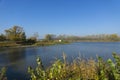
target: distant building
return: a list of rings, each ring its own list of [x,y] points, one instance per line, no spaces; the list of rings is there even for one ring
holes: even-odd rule
[[[62,40],[59,40],[59,42],[62,42]]]

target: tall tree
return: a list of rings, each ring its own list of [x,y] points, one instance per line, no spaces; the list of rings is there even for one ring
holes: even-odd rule
[[[48,41],[55,39],[56,36],[52,34],[49,34],[45,35],[45,40],[49,40]]]
[[[26,41],[26,35],[24,31],[20,36],[21,36],[21,41]]]
[[[6,40],[6,36],[4,34],[0,34],[0,41],[2,41]]]
[[[110,40],[114,41],[118,41],[119,39],[118,35],[116,34],[112,34],[109,36]]]
[[[39,37],[39,36],[38,32],[37,32],[33,34],[33,38],[37,41]]]
[[[5,30],[7,39],[14,41],[21,41],[27,38],[26,37],[26,36],[24,31],[22,27],[18,26],[13,26],[12,28]]]

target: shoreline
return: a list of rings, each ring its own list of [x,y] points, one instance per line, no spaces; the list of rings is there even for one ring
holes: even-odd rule
[[[39,47],[50,46],[57,45],[61,45],[65,44],[63,45],[68,44],[70,43],[54,43],[48,44],[50,43],[45,43],[43,44],[39,44],[27,45],[18,45],[6,46],[0,46],[0,48],[3,48],[1,49],[6,48],[4,49],[9,48],[25,48],[35,47]]]
[[[46,46],[59,45],[68,44],[73,43],[86,42],[94,42],[92,43],[97,42],[103,42],[108,43],[113,42],[117,43],[115,42],[120,42],[120,41],[71,41],[68,43],[60,43],[48,44],[46,43],[38,45],[35,44],[31,45],[19,45],[7,46],[0,46],[0,48],[3,48],[1,49],[6,48],[24,48],[37,47],[42,47]]]
[[[86,40],[87,41],[84,40],[82,41],[72,41],[75,42],[120,42],[120,41],[98,41],[92,40],[94,41]]]
[[[38,47],[33,45],[28,45],[26,46],[4,46],[0,47],[0,48],[4,49],[9,48],[25,48],[34,47]]]

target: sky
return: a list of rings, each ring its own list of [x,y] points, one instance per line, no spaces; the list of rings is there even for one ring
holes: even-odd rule
[[[5,29],[8,29],[14,26],[15,25],[22,27],[26,33],[27,36],[30,36],[37,32],[38,32],[39,36],[43,36],[46,34],[54,34],[58,35],[62,34],[71,35],[80,35],[78,36],[97,34],[110,34],[115,33],[120,35],[120,0],[0,0],[0,33],[3,33]]]

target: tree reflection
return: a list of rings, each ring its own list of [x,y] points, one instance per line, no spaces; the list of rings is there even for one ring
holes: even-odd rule
[[[9,49],[8,56],[7,54],[9,62],[11,63],[12,61],[12,63],[20,60],[26,57],[25,51],[26,52],[24,48],[16,48],[14,49]]]

